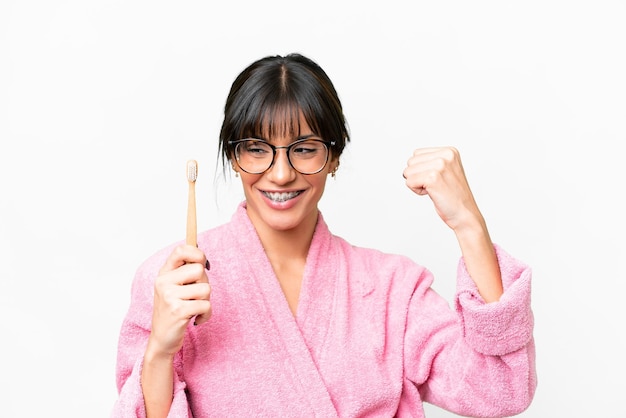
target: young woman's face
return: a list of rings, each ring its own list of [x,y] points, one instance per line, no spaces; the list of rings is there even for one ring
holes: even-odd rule
[[[284,231],[310,227],[314,227],[318,214],[318,204],[323,194],[328,174],[335,168],[337,161],[329,157],[328,162],[319,173],[306,175],[299,173],[289,163],[286,149],[278,149],[272,166],[266,171],[260,174],[248,174],[240,168],[235,158],[233,158],[233,167],[240,174],[247,203],[247,212],[258,232],[267,228],[273,230]],[[287,146],[299,138],[314,135],[303,116],[301,114],[299,124],[300,132],[280,137],[263,138],[275,146]]]

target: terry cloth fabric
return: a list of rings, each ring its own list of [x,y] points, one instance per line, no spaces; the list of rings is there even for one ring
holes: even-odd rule
[[[189,325],[183,347],[175,359],[175,384],[170,417],[424,417],[422,402],[429,402],[461,415],[480,417],[512,416],[529,407],[536,385],[533,321],[530,299],[531,269],[496,246],[505,292],[498,303],[484,304],[461,259],[458,268],[458,292],[453,308],[430,287],[434,279],[429,271],[406,257],[354,246],[331,233],[320,213],[306,262],[297,313],[293,315],[242,202],[230,222],[198,235],[198,245],[210,259],[212,318],[200,326]],[[140,380],[143,354],[150,333],[154,279],[175,244],[156,253],[140,266],[133,281],[130,307],[121,327],[116,375],[119,394],[112,417],[145,417],[145,412]]]

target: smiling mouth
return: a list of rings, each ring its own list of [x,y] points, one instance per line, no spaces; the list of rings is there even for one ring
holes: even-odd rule
[[[268,192],[262,191],[263,195],[267,197],[269,199],[275,202],[283,202],[287,201],[296,197],[302,193],[302,191],[284,192]]]

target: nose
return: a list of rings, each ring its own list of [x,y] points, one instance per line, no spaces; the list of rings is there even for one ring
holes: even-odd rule
[[[267,172],[269,180],[277,184],[286,184],[296,179],[296,171],[291,165],[288,159],[286,149],[277,149],[275,157],[273,164]]]

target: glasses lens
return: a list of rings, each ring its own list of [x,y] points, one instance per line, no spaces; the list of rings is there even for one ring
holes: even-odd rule
[[[322,170],[327,161],[328,155],[328,148],[326,144],[320,140],[303,140],[290,145],[288,149],[288,158],[293,168],[303,174],[314,174]],[[271,145],[263,141],[249,139],[238,142],[235,149],[235,155],[239,165],[244,171],[253,174],[259,174],[265,172],[272,164],[274,157],[274,151]]]
[[[257,173],[261,173],[268,169],[272,163],[273,157],[273,150],[268,144],[261,141],[247,140],[238,143],[235,150],[236,157],[239,165],[246,172],[255,174]]]
[[[313,174],[319,172],[325,165],[327,161],[328,149],[324,142],[316,140],[307,140],[295,143],[289,148],[289,159],[296,170],[304,174]]]

